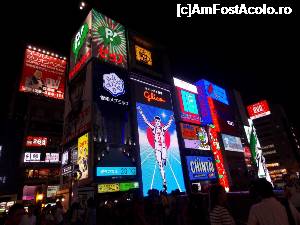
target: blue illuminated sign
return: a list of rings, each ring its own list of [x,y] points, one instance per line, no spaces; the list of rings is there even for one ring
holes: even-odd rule
[[[206,80],[201,80],[195,83],[197,84],[195,84],[197,87],[200,86],[204,87],[206,96],[223,103],[227,105],[229,105],[229,104],[227,96],[225,89],[222,88]]]
[[[195,94],[194,94],[190,92],[184,91],[186,90],[181,90],[181,94],[183,103],[183,108],[185,112],[193,113],[194,114],[198,114],[198,111],[196,101]]]
[[[204,83],[199,81],[198,83],[197,81],[198,99],[199,106],[201,118],[201,124],[204,125],[211,124],[213,123],[210,109],[206,93]]]
[[[190,180],[205,180],[212,179],[216,178],[216,175],[214,166],[213,162],[212,157],[192,156],[186,156],[186,160],[189,173],[189,176]]]
[[[107,176],[132,176],[136,175],[136,167],[97,167],[96,170],[96,176],[100,177]]]

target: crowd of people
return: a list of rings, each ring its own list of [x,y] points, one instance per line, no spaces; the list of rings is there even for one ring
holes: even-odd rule
[[[211,186],[208,194],[201,193],[193,190],[191,196],[183,195],[178,190],[174,191],[169,195],[164,192],[160,192],[157,190],[149,190],[147,197],[143,198],[139,197],[136,193],[130,192],[118,199],[112,198],[99,198],[97,204],[93,198],[88,199],[86,208],[82,208],[79,203],[74,202],[69,209],[65,212],[60,201],[58,201],[55,206],[48,205],[42,209],[34,206],[29,206],[26,213],[22,204],[16,204],[11,207],[4,225],[114,225],[210,225],[240,225],[244,224],[253,225],[300,225],[300,215],[298,211],[300,203],[299,199],[300,193],[299,189],[295,183],[286,185],[284,196],[280,197],[274,195],[272,184],[264,179],[259,179],[251,183],[249,191],[249,196],[251,200],[251,205],[243,204],[238,197],[235,201],[227,194],[222,186],[216,184]],[[240,212],[247,212],[247,219],[240,216]]]

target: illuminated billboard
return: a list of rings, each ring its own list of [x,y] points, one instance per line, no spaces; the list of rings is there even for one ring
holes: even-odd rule
[[[149,189],[165,190],[169,193],[176,189],[184,192],[185,188],[179,150],[175,123],[172,108],[171,98],[169,90],[144,82],[136,80],[135,85],[135,91],[137,115],[138,131],[141,163],[143,187],[143,192],[146,196]]]
[[[93,79],[94,91],[94,100],[98,103],[99,107],[103,106],[112,107],[114,104],[114,107],[119,107],[123,108],[129,105],[128,95],[129,90],[128,85],[126,80],[128,76],[124,71],[118,68],[106,65],[101,64],[97,63],[94,66],[94,75]]]
[[[92,41],[93,55],[103,61],[119,66],[123,68],[127,68],[127,42],[125,28],[124,26],[94,10],[92,10]]]
[[[184,147],[190,149],[209,150],[210,150],[208,135],[204,127],[182,123],[180,124],[181,130],[181,134],[184,141]]]
[[[213,123],[216,127],[216,131],[232,135],[238,135],[238,132],[236,127],[235,122],[234,114],[230,106],[214,100],[212,98],[208,98],[209,106],[210,104],[211,114],[213,119]]]
[[[30,136],[29,136],[27,136],[26,139],[26,147],[36,147],[47,146],[47,137]]]
[[[52,56],[44,50],[35,50],[34,51],[32,47],[28,47],[25,52],[24,62],[20,84],[19,89],[20,92],[28,92],[47,97],[51,98],[60,99],[64,99],[65,74],[66,68],[66,61],[67,60]]]
[[[209,136],[209,138],[213,154],[218,175],[219,181],[220,184],[224,187],[227,192],[229,191],[229,184],[227,175],[226,171],[224,167],[224,162],[221,150],[220,145],[218,138],[218,133],[216,130],[214,125],[211,125],[208,130]]]
[[[197,98],[199,106],[199,109],[201,117],[201,124],[204,125],[208,125],[213,123],[213,121],[207,95],[206,94],[205,87],[203,83],[204,82],[200,83],[198,82],[197,86],[198,96]]]
[[[212,157],[192,156],[186,156],[186,160],[189,173],[189,176],[190,180],[204,180],[215,179],[216,177],[213,161]]]
[[[62,164],[63,166],[68,164],[69,160],[69,153],[70,152],[66,151],[62,153]]]
[[[42,153],[26,152],[25,151],[24,158],[24,162],[26,163],[30,162],[30,163],[34,162],[41,163],[45,162],[52,163],[58,163],[59,161],[59,153],[45,153],[45,160],[41,160],[41,157]]]
[[[72,39],[71,44],[70,64],[69,73],[69,80],[73,79],[78,72],[84,67],[91,57],[92,56],[91,41],[91,31],[92,17],[92,13],[90,12],[86,18],[84,22],[79,29]]]
[[[132,176],[136,175],[136,167],[96,167],[96,176],[100,177],[105,176]]]
[[[264,100],[257,103],[247,106],[247,110],[249,115],[251,119],[255,119],[263,117],[271,114],[269,107],[269,106],[266,100]]]
[[[200,124],[200,119],[197,102],[196,97],[197,99],[197,87],[193,85],[175,78],[174,79],[174,85],[176,86],[178,98],[180,109],[180,119],[185,122],[195,123],[196,124]]]
[[[79,180],[85,179],[88,178],[88,153],[89,147],[88,149],[89,144],[88,133],[85,134],[78,138],[78,154],[77,163],[79,166]]]
[[[225,150],[239,152],[244,152],[244,149],[242,145],[241,140],[239,137],[232,136],[230,135],[222,134],[222,138]]]
[[[215,100],[223,103],[227,105],[229,105],[229,104],[227,96],[225,89],[222,88],[206,80],[201,80],[197,82],[196,81],[195,85],[201,87],[205,90],[205,94],[206,96],[211,98]]]
[[[51,198],[56,196],[57,191],[59,190],[59,186],[48,186],[47,189],[47,196],[46,194],[47,198]]]
[[[127,191],[132,189],[136,189],[139,188],[139,183],[137,182],[127,182],[125,183],[118,183],[102,184],[98,184],[98,193],[107,193],[112,192]]]
[[[152,66],[152,58],[151,51],[137,45],[135,45],[136,60],[139,62],[143,63],[147,65]]]

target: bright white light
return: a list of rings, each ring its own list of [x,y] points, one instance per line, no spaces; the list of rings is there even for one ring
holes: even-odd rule
[[[41,52],[45,53],[45,50],[44,50]]]
[[[85,2],[81,2],[81,6],[84,7],[85,6]]]
[[[37,50],[36,49],[34,46],[33,50]]]
[[[32,48],[29,44],[28,48],[31,49]]]
[[[174,85],[177,87],[179,87],[183,89],[187,90],[196,94],[198,93],[197,91],[197,87],[194,85],[181,80],[176,78],[173,78],[174,82]]]
[[[45,53],[49,55],[51,53],[48,51]]]
[[[55,57],[59,57],[58,56],[56,53]]]
[[[166,114],[164,112],[161,114],[163,119],[164,118],[166,117]]]
[[[51,53],[51,56],[54,56],[54,53]]]
[[[66,57],[65,57],[62,59],[66,60]]]
[[[81,5],[80,7],[79,7],[81,11],[83,8]]]
[[[41,50],[42,49],[38,49],[39,53]]]

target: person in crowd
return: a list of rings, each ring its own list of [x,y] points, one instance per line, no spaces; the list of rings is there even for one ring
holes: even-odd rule
[[[289,200],[299,212],[300,210],[300,186],[298,177],[295,175],[291,175],[288,180],[284,190],[285,190],[285,193]]]
[[[43,224],[46,225],[51,225],[55,224],[54,221],[53,210],[50,204],[49,204],[45,207],[44,211]]]
[[[63,225],[64,221],[63,222],[64,216],[64,212],[62,204],[60,201],[57,201],[56,204],[56,209],[54,214],[55,224],[58,225]]]
[[[10,207],[7,218],[4,224],[5,225],[20,225],[25,214],[24,206],[21,204],[20,204],[17,203]]]
[[[80,204],[78,202],[74,202],[71,206],[70,214],[71,218],[70,220],[71,224],[72,225],[82,225],[83,221],[83,220],[82,216],[83,217],[82,213],[83,215],[81,208],[80,209]]]
[[[35,207],[34,205],[30,205],[28,208],[28,213],[23,216],[21,223],[21,225],[35,225],[37,224],[37,220],[35,214],[34,216]]]
[[[300,225],[300,215],[297,211],[294,206],[287,201],[283,204],[277,200],[274,196],[272,184],[262,178],[254,182],[252,187],[250,190],[251,194],[258,199],[262,200],[258,203],[253,205],[250,210],[248,221],[248,225]]]
[[[210,188],[209,198],[210,196],[210,204],[211,210],[209,216],[211,225],[235,225],[235,222],[228,210],[226,193],[224,187],[218,184],[214,185]]]
[[[87,201],[87,208],[85,222],[86,225],[96,225],[96,204],[94,199],[93,198],[89,198]]]

